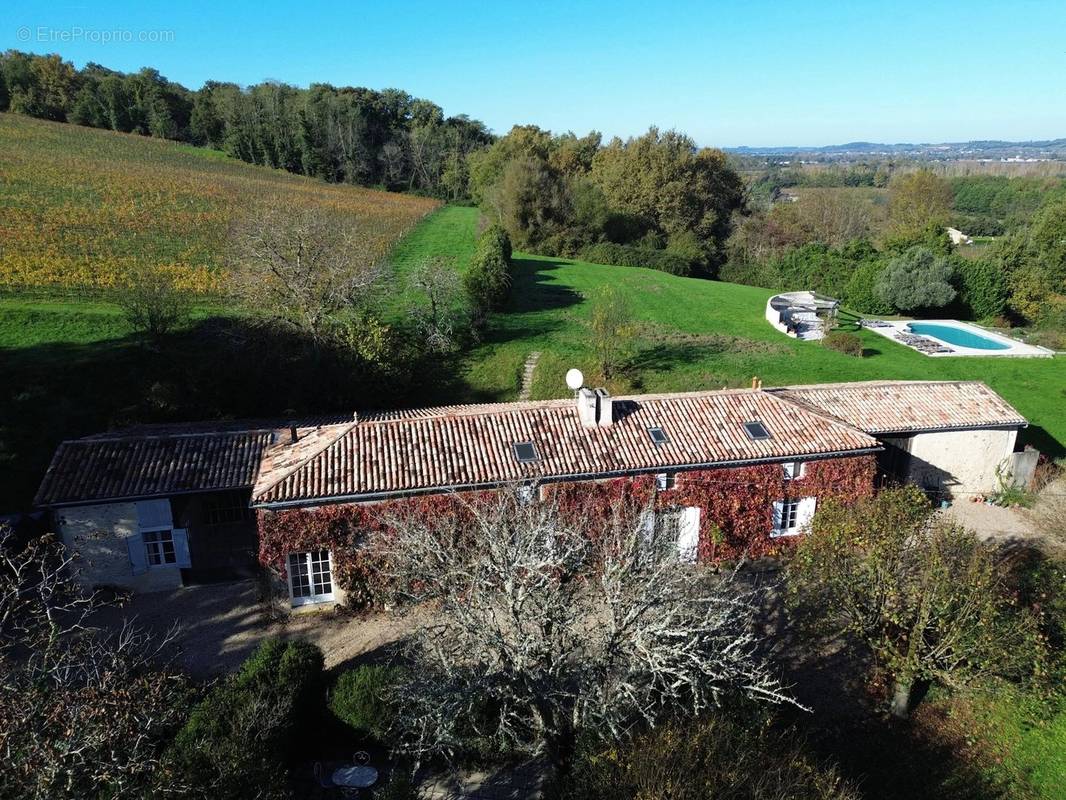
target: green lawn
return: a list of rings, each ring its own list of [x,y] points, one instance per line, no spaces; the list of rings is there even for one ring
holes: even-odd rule
[[[465,359],[465,385],[470,397],[453,399],[508,400],[516,396],[522,364],[533,350],[543,353],[534,377],[533,398],[565,396],[565,369],[577,367],[594,377],[596,370],[585,323],[589,312],[588,294],[609,283],[626,292],[642,328],[634,340],[635,358],[631,375],[609,387],[616,391],[659,391],[692,390],[749,385],[755,375],[767,385],[880,379],[947,380],[983,380],[998,391],[1033,422],[1026,436],[1043,450],[1061,454],[1066,447],[1066,359],[931,358],[868,331],[862,331],[867,356],[859,359],[828,350],[816,342],[802,342],[785,337],[769,326],[763,316],[768,289],[673,276],[652,270],[601,265],[515,253],[516,278],[506,313],[495,315],[482,343]],[[475,229],[477,209],[453,208],[427,218],[418,231],[425,238],[438,223],[454,230],[458,219],[465,217],[467,230]]]
[[[576,365],[594,381],[596,369],[587,341],[588,293],[610,283],[628,293],[640,325],[633,339],[633,367],[625,378],[610,384],[614,392],[690,390],[749,385],[755,375],[767,385],[876,379],[982,379],[1001,393],[1033,422],[1026,435],[1041,450],[1060,456],[1066,444],[1066,361],[1062,359],[931,359],[865,331],[866,358],[853,358],[778,334],[762,318],[769,290],[696,279],[679,278],[651,270],[600,265],[518,254],[513,292],[505,312],[493,316],[480,344],[463,357],[451,380],[431,378],[419,403],[513,400],[517,395],[522,365],[532,351],[542,352],[532,385],[534,398],[565,397],[564,371]],[[15,477],[0,487],[0,511],[26,505],[58,440],[87,434],[130,420],[281,414],[285,408],[311,412],[357,407],[370,400],[337,387],[329,401],[312,385],[301,388],[299,379],[269,370],[270,352],[240,357],[242,363],[222,366],[231,333],[217,333],[219,324],[241,325],[233,309],[201,308],[195,314],[196,331],[177,337],[174,354],[151,353],[132,337],[116,307],[106,303],[0,298],[0,350],[8,390],[0,394],[0,469]],[[394,252],[394,266],[401,275],[424,257],[443,254],[463,270],[472,255],[479,211],[448,206],[418,225]]]
[[[394,247],[389,260],[401,291],[393,293],[388,299],[386,306],[393,313],[410,302],[411,294],[408,287],[411,275],[422,264],[435,257],[443,257],[452,262],[461,274],[467,269],[474,255],[477,231],[478,213],[476,209],[456,206],[446,206],[424,219]]]
[[[969,703],[969,711],[977,722],[974,733],[988,751],[998,754],[1002,759],[989,767],[992,772],[1029,789],[1032,796],[1046,800],[1059,800],[1066,797],[1066,710],[1060,698],[1057,711],[1043,708],[1038,700],[1007,684],[999,684],[973,697]]]

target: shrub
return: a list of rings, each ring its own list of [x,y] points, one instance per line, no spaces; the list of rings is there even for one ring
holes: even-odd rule
[[[305,642],[268,639],[248,658],[237,673],[216,686],[204,701],[196,707],[168,751],[165,767],[177,777],[195,786],[202,795],[214,798],[286,797],[288,782],[286,764],[305,753],[318,720],[323,676],[323,656],[318,648]]]
[[[476,322],[483,323],[489,311],[501,308],[507,299],[511,287],[512,249],[510,238],[506,231],[498,225],[492,225],[479,236],[473,261],[464,276],[464,285],[473,310]]]
[[[846,354],[851,356],[862,357],[863,353],[863,345],[861,337],[854,333],[839,331],[834,331],[825,335],[822,341],[823,345],[832,350]]]
[[[944,256],[937,256],[930,248],[915,246],[889,261],[876,286],[877,291],[882,300],[902,311],[930,308],[939,308],[952,301],[957,293],[951,284],[954,274],[950,260]]]
[[[730,708],[724,713],[662,726],[638,736],[620,749],[587,740],[579,750],[572,772],[552,787],[547,796],[572,800],[614,800],[618,798],[668,797],[677,800],[702,800],[706,798],[789,798],[793,800],[850,800],[860,796],[834,766],[822,763],[807,750],[793,731],[776,732],[767,716]]]
[[[352,728],[359,737],[372,737],[380,742],[384,740],[392,724],[392,711],[387,699],[388,690],[395,684],[401,674],[400,669],[384,666],[362,666],[341,673],[329,695],[329,707],[333,714]]]
[[[117,296],[117,301],[129,326],[136,332],[146,334],[152,341],[157,342],[185,322],[189,314],[189,295],[176,287],[175,275],[159,268],[145,269],[132,276]]]
[[[582,260],[594,263],[623,266],[650,268],[681,276],[689,276],[692,272],[692,262],[679,253],[647,247],[606,243],[600,243],[584,248],[579,255]]]

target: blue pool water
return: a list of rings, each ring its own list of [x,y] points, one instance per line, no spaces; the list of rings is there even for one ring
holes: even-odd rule
[[[930,323],[911,323],[907,326],[912,333],[933,337],[946,343],[968,348],[988,350],[1003,350],[1010,349],[1008,345],[977,334],[966,328]]]

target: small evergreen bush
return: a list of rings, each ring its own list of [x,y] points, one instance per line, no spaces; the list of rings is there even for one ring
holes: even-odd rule
[[[373,738],[380,742],[385,740],[392,723],[392,711],[387,700],[388,689],[400,678],[401,671],[395,667],[377,666],[361,666],[341,673],[329,695],[329,707],[333,714],[348,725],[360,736]]]
[[[508,234],[500,225],[493,225],[484,231],[478,240],[473,261],[464,276],[464,284],[477,324],[483,324],[489,312],[501,308],[506,301],[512,284],[512,245]]]

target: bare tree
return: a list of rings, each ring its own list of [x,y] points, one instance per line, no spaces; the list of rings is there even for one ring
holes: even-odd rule
[[[380,262],[380,248],[373,235],[355,228],[347,216],[318,209],[287,208],[277,204],[270,204],[234,228],[231,237],[232,280],[234,292],[250,306],[265,311],[305,332],[316,346],[328,339],[333,319],[346,309],[357,307],[368,299],[383,272]]]
[[[564,772],[573,755],[579,731],[588,727],[620,740],[639,723],[654,724],[670,712],[699,713],[718,704],[725,694],[738,692],[774,702],[792,702],[769,669],[755,654],[754,598],[730,579],[715,579],[679,559],[677,545],[665,528],[650,524],[649,511],[633,504],[617,504],[606,520],[564,510],[551,500],[532,501],[526,488],[517,487],[488,498],[462,502],[455,513],[430,515],[396,512],[386,521],[393,532],[383,546],[391,581],[404,600],[436,603],[435,621],[421,627],[409,649],[413,667],[395,695],[401,746],[416,756],[458,753],[469,735],[488,738],[504,748],[546,755]]]
[[[459,328],[464,317],[463,286],[455,267],[450,261],[439,256],[422,262],[411,275],[411,287],[418,299],[410,306],[409,313],[424,342],[431,351],[443,353],[451,350],[456,343]]]
[[[52,536],[41,537],[21,548],[10,530],[0,528],[0,798],[66,798],[143,796],[159,775],[162,747],[183,721],[191,691],[187,679],[158,660],[169,651],[174,632],[156,638],[128,624],[112,634],[94,630],[87,624],[99,598],[82,594],[69,577],[71,558]],[[171,781],[170,790],[181,791],[178,782]]]

